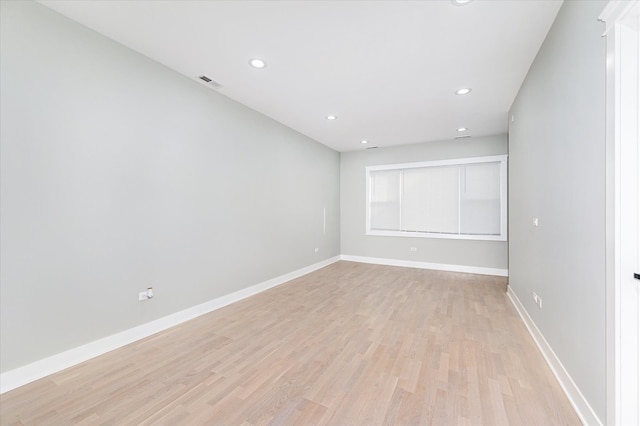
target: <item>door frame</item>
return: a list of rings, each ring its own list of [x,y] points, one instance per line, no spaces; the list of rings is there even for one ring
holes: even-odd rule
[[[640,375],[638,371],[638,338],[633,342],[623,342],[623,337],[640,331],[638,324],[630,324],[627,310],[630,305],[624,298],[628,288],[628,280],[632,276],[626,259],[630,256],[638,257],[638,229],[628,233],[621,232],[621,226],[627,220],[622,214],[629,214],[629,200],[634,200],[631,207],[638,215],[638,175],[640,166],[637,153],[638,147],[638,115],[637,110],[631,121],[635,120],[635,132],[622,122],[623,110],[628,120],[630,103],[626,98],[632,91],[623,92],[621,87],[625,84],[621,58],[622,40],[630,35],[624,30],[622,22],[632,9],[640,7],[639,0],[610,0],[599,18],[606,23],[607,50],[606,69],[607,76],[606,91],[606,218],[606,332],[607,378],[606,401],[607,413],[606,424],[611,425],[621,425],[631,419],[640,419],[637,406],[633,401],[639,398]],[[640,303],[637,299],[631,306],[637,320]],[[638,109],[638,85],[636,81],[635,108]],[[635,153],[633,162],[625,153],[629,151]],[[634,51],[636,61],[640,57],[637,47]],[[628,185],[628,179],[635,179],[635,185]],[[636,240],[630,240],[631,233]],[[632,37],[637,37],[637,30]]]

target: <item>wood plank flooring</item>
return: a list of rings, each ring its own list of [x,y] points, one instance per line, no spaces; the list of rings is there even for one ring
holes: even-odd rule
[[[505,297],[506,278],[342,262],[338,262],[318,271],[2,395],[0,399],[0,424],[11,425],[346,425],[579,425],[579,420],[516,313]]]

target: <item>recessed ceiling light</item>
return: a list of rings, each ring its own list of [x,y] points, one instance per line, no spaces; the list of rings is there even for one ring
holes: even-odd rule
[[[470,93],[472,89],[470,88],[462,88],[454,92],[458,95],[464,95]]]
[[[468,4],[472,2],[474,0],[452,0],[452,3],[457,6],[463,6]]]
[[[328,115],[327,114],[326,119],[331,121],[333,120],[336,120],[337,118],[337,116],[333,115]]]
[[[464,132],[468,130],[469,129],[465,127],[461,127],[457,129],[457,132]]]
[[[366,144],[369,142],[366,140],[361,140],[360,144],[361,143],[362,144]]]
[[[254,58],[250,60],[249,63],[252,67],[259,69],[265,68],[267,65],[265,61],[261,59],[255,58]]]

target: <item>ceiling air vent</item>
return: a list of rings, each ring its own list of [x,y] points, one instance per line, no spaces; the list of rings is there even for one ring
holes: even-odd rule
[[[364,148],[368,150],[372,149],[376,149],[379,147],[375,146],[370,147]]]
[[[199,79],[217,89],[222,87],[222,85],[214,80],[204,75],[202,75],[198,77]]]

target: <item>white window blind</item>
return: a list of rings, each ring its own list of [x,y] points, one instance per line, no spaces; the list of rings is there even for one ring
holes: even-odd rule
[[[412,236],[477,239],[506,240],[506,155],[453,160],[367,167],[367,235]]]
[[[381,170],[373,175],[371,179],[371,225],[374,229],[383,230],[398,230],[400,226],[400,194],[399,190],[401,170]]]

